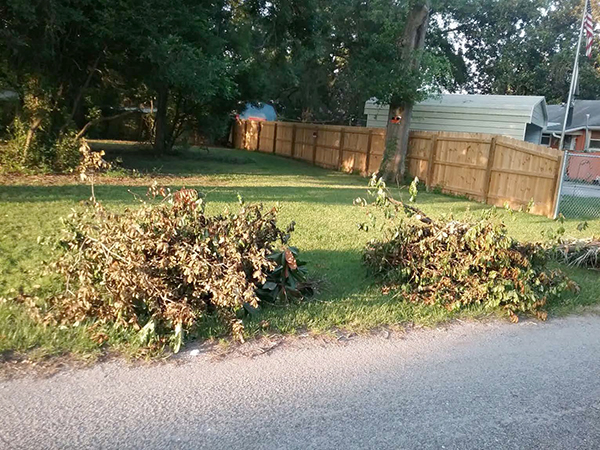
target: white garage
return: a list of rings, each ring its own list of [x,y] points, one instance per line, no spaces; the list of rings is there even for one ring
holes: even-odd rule
[[[542,130],[546,127],[548,119],[545,97],[530,96],[470,95],[444,94],[426,100],[415,105],[411,121],[411,130],[426,131],[439,131],[480,133],[502,135],[537,144],[541,141]],[[367,127],[386,127],[388,118],[389,106],[378,104],[376,99],[370,99],[365,104],[364,112],[367,116]]]

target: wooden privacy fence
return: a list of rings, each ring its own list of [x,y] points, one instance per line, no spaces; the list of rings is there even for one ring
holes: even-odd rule
[[[503,206],[507,204],[515,210],[533,203],[532,213],[552,217],[556,200],[562,153],[555,149],[500,136],[482,134],[411,131],[407,158],[408,162],[407,169],[411,176],[418,176],[429,188],[438,187],[445,192],[466,196],[492,205]],[[368,175],[378,170],[385,148],[385,129],[320,125],[300,123],[237,121],[233,131],[233,144],[237,148],[277,154],[303,160],[322,167]]]
[[[318,125],[299,123],[275,122],[238,121],[234,126],[233,143],[236,148],[276,154],[310,162],[315,165],[327,168],[360,173],[364,175],[378,170],[385,149],[385,130],[376,128]]]

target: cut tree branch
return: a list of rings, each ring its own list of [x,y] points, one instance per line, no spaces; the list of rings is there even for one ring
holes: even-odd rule
[[[397,209],[401,208],[407,213],[413,216],[418,220],[426,224],[434,224],[434,221],[423,212],[419,209],[413,206],[408,205],[403,202],[388,196],[387,198],[388,202],[395,206]]]
[[[102,117],[89,121],[79,132],[74,139],[79,140],[84,136],[91,126],[95,125],[102,122],[115,120],[121,118],[131,115],[138,111],[127,111],[122,113],[111,116],[106,117]]]
[[[76,98],[73,104],[72,110],[70,116],[71,119],[74,119],[85,90],[89,87],[94,74],[96,71],[100,60],[103,54],[100,54],[95,60],[92,65],[90,69],[87,77],[84,83],[80,89]]]

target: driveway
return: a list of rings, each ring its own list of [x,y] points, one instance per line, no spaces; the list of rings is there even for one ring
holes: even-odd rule
[[[123,449],[371,449],[424,448],[447,449],[600,449],[600,317],[586,316],[543,322],[527,321],[514,325],[506,323],[452,325],[449,329],[411,331],[403,335],[360,337],[332,343],[309,337],[294,340],[255,357],[232,355],[219,359],[201,352],[199,356],[190,356],[188,348],[179,362],[134,367],[123,363],[100,364],[88,369],[63,372],[48,379],[23,378],[0,383],[0,447],[9,449],[82,448]]]

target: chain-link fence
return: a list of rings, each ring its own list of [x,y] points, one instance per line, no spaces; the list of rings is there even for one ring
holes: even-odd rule
[[[596,218],[600,217],[600,152],[596,153],[582,153],[566,152],[566,168],[561,193],[559,212],[567,218]]]

